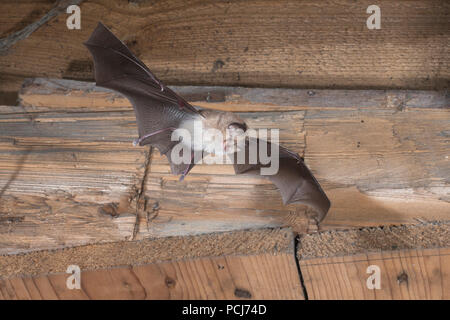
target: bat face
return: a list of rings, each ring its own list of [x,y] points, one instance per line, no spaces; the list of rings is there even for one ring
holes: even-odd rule
[[[232,154],[235,152],[240,151],[239,147],[243,146],[246,137],[246,133],[247,127],[245,123],[243,125],[239,123],[233,123],[228,126],[224,142],[224,154]]]

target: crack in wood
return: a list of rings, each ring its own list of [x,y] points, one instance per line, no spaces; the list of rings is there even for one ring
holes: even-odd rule
[[[298,246],[300,243],[300,237],[298,234],[294,239],[294,253],[293,251],[294,258],[296,265],[297,271],[299,278],[300,283],[302,290],[303,295],[305,300],[309,300],[308,295],[307,287],[306,287],[302,273],[300,265],[300,262],[297,254],[297,250]]]
[[[144,171],[140,185],[139,189],[136,196],[136,219],[133,231],[132,239],[130,240],[135,240],[137,235],[139,232],[140,216],[146,209],[146,201],[145,196],[146,182],[150,169],[151,159],[153,148],[149,146],[148,152],[146,152],[146,159],[144,165]],[[147,217],[148,222],[148,214]]]

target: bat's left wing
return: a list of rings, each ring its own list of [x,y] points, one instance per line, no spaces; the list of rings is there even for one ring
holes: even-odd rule
[[[267,151],[271,151],[271,143],[261,140],[253,138],[247,138],[243,152],[245,152],[245,163],[239,163],[235,152],[234,164],[235,174],[242,174],[260,175],[269,179],[276,185],[280,192],[284,204],[298,203],[306,205],[312,208],[317,213],[316,218],[319,222],[323,220],[327,213],[331,205],[330,201],[320,185],[302,159],[299,155],[283,147],[279,146],[279,167],[278,172],[273,175],[261,175],[260,172],[261,167],[267,167],[271,165],[262,165],[259,158],[259,148],[261,141],[268,144]],[[255,139],[257,148],[255,152],[256,163],[249,163],[249,151],[250,153],[249,142],[250,139]]]
[[[187,174],[195,163],[175,165],[171,160],[170,153],[172,149],[178,142],[171,140],[171,134],[173,130],[177,129],[182,121],[190,117],[201,116],[200,112],[169,88],[164,85],[148,68],[143,62],[139,59],[103,24],[99,23],[88,40],[85,44],[91,53],[94,60],[96,84],[119,92],[129,99],[133,105],[138,125],[139,137],[137,141],[139,145],[149,144],[158,148],[161,153],[167,155],[173,174]]]

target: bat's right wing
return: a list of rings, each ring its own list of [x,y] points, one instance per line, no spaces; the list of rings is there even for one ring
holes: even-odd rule
[[[256,164],[249,164],[249,140],[246,140],[245,147],[245,163],[237,164],[236,156],[234,167],[236,174],[243,174],[260,175],[269,179],[276,185],[280,192],[284,204],[298,203],[306,205],[312,208],[317,214],[316,218],[319,222],[323,220],[327,213],[331,205],[329,200],[322,188],[306,165],[301,157],[297,154],[285,148],[279,146],[279,168],[277,173],[273,175],[261,175],[260,172],[261,167],[267,167],[270,165],[261,165],[259,158],[259,150],[258,152]],[[271,144],[268,142],[267,150],[271,151]],[[257,145],[259,149],[259,143],[263,140],[257,140]]]
[[[161,82],[148,68],[144,63],[140,60],[107,28],[100,22],[88,40],[85,44],[91,53],[94,60],[96,84],[119,92],[129,99],[133,105],[137,121],[139,134],[138,145],[149,144],[158,148],[161,153],[167,156],[174,174],[187,174],[194,164],[185,164],[177,165],[173,164],[170,158],[170,153],[177,141],[171,141],[172,131],[178,128],[180,123],[187,118],[201,115],[199,111]]]

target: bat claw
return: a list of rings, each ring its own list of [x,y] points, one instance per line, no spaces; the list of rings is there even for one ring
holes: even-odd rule
[[[180,177],[179,182],[182,182],[184,180],[185,176],[185,174],[182,174]]]
[[[133,143],[133,147],[134,145],[135,147],[139,145],[140,141],[140,139],[138,138],[136,139],[134,139],[132,143]]]

